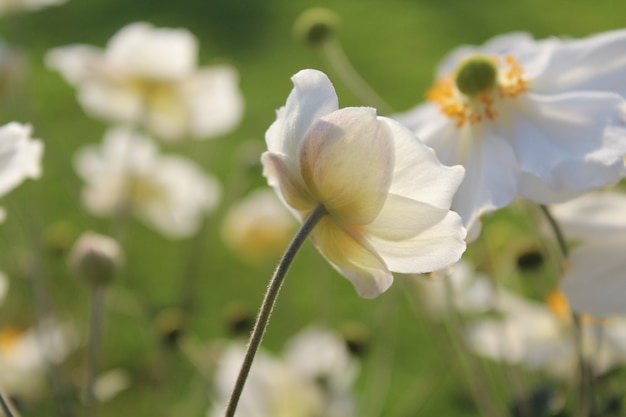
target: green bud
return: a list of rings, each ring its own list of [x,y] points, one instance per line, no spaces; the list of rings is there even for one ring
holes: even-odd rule
[[[96,286],[106,284],[113,280],[122,263],[122,256],[121,249],[116,241],[109,237],[90,232],[85,232],[78,240],[75,244],[70,254],[69,261],[71,268],[78,278],[91,285]]]
[[[318,46],[324,43],[334,35],[340,23],[340,20],[336,13],[328,9],[322,8],[313,8],[305,11],[297,18],[294,27],[295,36],[304,42],[313,46]]]

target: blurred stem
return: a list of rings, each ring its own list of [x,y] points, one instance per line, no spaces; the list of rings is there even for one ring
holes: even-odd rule
[[[340,43],[335,37],[331,37],[319,46],[321,53],[325,58],[330,66],[352,92],[364,103],[372,106],[378,109],[383,114],[391,114],[395,112],[368,84],[353,67],[346,55]]]
[[[320,204],[315,207],[303,223],[286,250],[277,267],[271,279],[249,340],[243,363],[227,406],[225,416],[228,417],[233,417],[256,353],[260,345],[279,292],[287,272],[297,253],[312,231],[317,224],[327,213],[325,207]]]
[[[593,368],[591,363],[585,359],[583,341],[583,332],[581,319],[580,315],[572,311],[571,313],[574,333],[574,342],[578,358],[579,370],[579,384],[577,397],[578,401],[575,417],[586,417],[594,414],[593,393]],[[564,261],[567,261],[569,257],[569,250],[563,233],[558,223],[546,205],[540,205],[541,210],[546,218],[554,234],[559,246]]]
[[[20,414],[18,413],[9,397],[1,388],[0,391],[0,404],[4,413],[7,417],[20,417]]]
[[[100,285],[95,285],[92,289],[90,334],[89,339],[89,344],[86,368],[86,398],[85,402],[86,416],[91,417],[95,415],[95,398],[94,387],[98,365],[98,361],[99,349],[101,341],[103,308],[104,306],[104,287]]]

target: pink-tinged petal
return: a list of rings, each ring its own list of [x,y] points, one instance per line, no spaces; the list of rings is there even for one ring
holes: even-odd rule
[[[384,262],[376,252],[363,238],[356,230],[347,231],[334,221],[333,217],[326,215],[318,224],[313,231],[312,238],[317,247],[324,256],[340,273],[351,281],[360,296],[367,298],[374,298],[389,288],[394,278]]]
[[[458,151],[459,153],[455,162],[462,164],[465,168],[465,176],[453,200],[452,209],[460,214],[466,228],[473,229],[474,225],[481,215],[504,207],[511,203],[517,194],[518,180],[518,163],[512,148],[507,141],[496,135],[488,128],[477,127],[465,131],[463,136],[459,137]]]
[[[561,40],[553,39],[551,47],[548,51],[542,71],[534,76],[531,85],[532,91],[543,94],[557,93],[576,90],[596,90],[616,92],[622,95],[626,94],[626,36],[626,30],[622,29],[602,33],[576,40]]]
[[[346,108],[334,112],[322,118],[310,128],[300,150],[300,167],[303,180],[317,201],[323,205],[337,220],[350,224],[367,224],[375,218],[384,204],[391,182],[394,163],[393,139],[387,125],[378,120],[375,110],[370,108]]]
[[[626,195],[613,192],[594,192],[585,194],[571,201],[551,207],[551,211],[563,230],[567,238],[576,239],[589,239],[602,238],[609,235],[626,233]]]
[[[264,167],[263,175],[267,178],[270,185],[280,191],[280,193],[285,202],[294,209],[300,211],[308,211],[312,209],[316,203],[310,196],[303,184],[296,167],[282,155],[265,152],[261,158],[262,163]]]
[[[447,266],[459,260],[466,247],[465,241],[466,233],[459,215],[451,211],[394,195],[390,195],[386,204],[379,216],[374,222],[363,229],[368,240],[388,266],[391,271],[406,273],[417,273],[430,272]]]
[[[321,117],[338,109],[338,100],[332,84],[325,74],[316,70],[307,69],[299,72],[292,77],[294,87],[289,96],[286,105],[277,112],[277,119],[270,127],[266,133],[266,141],[269,151],[275,153],[284,153],[295,160],[300,144],[309,128]]]
[[[619,120],[620,106],[624,101],[618,95],[598,92],[577,92],[552,96],[529,94],[518,96],[508,113],[512,116],[510,123],[499,123],[497,128],[503,137],[512,137],[511,141],[519,160],[521,170],[543,180],[549,188],[559,193],[582,191],[616,182],[621,176],[623,165],[623,157],[626,153],[626,136],[605,134],[607,127]],[[525,187],[519,191],[521,196],[541,203],[555,200],[545,201],[545,192],[537,194],[533,188]]]
[[[567,297],[573,310],[580,313],[588,313],[600,318],[609,316],[626,314],[626,304],[623,299],[626,292],[626,261],[624,255],[624,249],[626,245],[626,241],[623,236],[612,236],[590,242],[574,250],[570,255],[570,262],[569,269],[561,284],[561,289]]]
[[[391,119],[379,117],[379,121],[386,123],[394,139],[395,149],[395,163],[393,177],[390,192],[411,199],[424,202],[436,207],[449,208],[453,197],[464,176],[464,168],[460,166],[449,167],[442,164],[432,149],[425,145],[413,134],[399,123]]]

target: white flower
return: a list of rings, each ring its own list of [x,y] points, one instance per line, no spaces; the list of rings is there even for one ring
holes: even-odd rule
[[[243,100],[238,87],[238,76],[236,70],[226,65],[196,69],[198,47],[196,38],[185,29],[154,28],[146,23],[134,23],[124,27],[111,38],[105,50],[86,45],[73,45],[56,48],[48,52],[46,59],[48,67],[59,71],[67,81],[78,89],[78,99],[88,113],[111,121],[133,123],[144,126],[157,135],[167,140],[177,140],[188,136],[203,138],[224,134],[234,129],[239,122],[243,112]]]
[[[128,210],[169,238],[181,238],[193,235],[199,228],[204,215],[212,210],[218,202],[220,191],[219,184],[215,178],[205,173],[189,160],[179,156],[161,156],[154,144],[149,138],[125,128],[117,128],[107,131],[101,146],[90,145],[78,150],[74,160],[75,169],[86,183],[82,196],[84,204],[91,213],[100,216],[113,215],[117,210]]]
[[[561,289],[568,298],[571,308],[576,312],[590,314],[597,317],[604,317],[626,313],[624,298],[626,291],[626,259],[624,252],[626,245],[626,195],[610,192],[598,192],[587,194],[569,202],[551,207],[553,214],[563,229],[566,238],[579,241],[580,245],[574,248],[569,255],[568,267],[561,283]]]
[[[333,332],[314,326],[300,332],[289,341],[283,355],[275,357],[261,350],[257,353],[238,406],[237,417],[348,417],[354,415],[354,408],[351,387],[358,371],[358,365],[350,355],[343,340]],[[234,342],[222,352],[214,377],[214,404],[208,416],[221,416],[238,374],[245,351],[244,346]]]
[[[0,0],[0,15],[6,15],[17,12],[24,11],[34,11],[50,6],[55,5],[59,5],[68,1],[66,0]]]
[[[8,327],[0,328],[0,386],[11,395],[26,398],[33,398],[39,396],[47,383],[46,373],[49,364],[62,362],[68,354],[78,346],[78,340],[74,329],[66,323],[62,323],[54,320],[46,320],[40,324],[38,328],[34,327],[26,329],[20,329],[16,327]]]
[[[32,127],[12,122],[0,127],[0,197],[6,194],[20,184],[27,178],[38,178],[41,174],[41,159],[43,152],[43,143],[39,140],[30,138]],[[4,217],[4,212],[0,208],[0,223]]]
[[[285,106],[278,111],[277,118],[265,135],[269,151],[263,154],[264,174],[280,196],[299,219],[304,219],[317,204],[323,205],[327,212],[313,230],[312,239],[320,251],[332,265],[353,283],[361,296],[374,297],[386,290],[394,279],[390,271],[410,273],[431,271],[456,262],[465,249],[465,231],[457,214],[449,210],[452,197],[463,176],[462,167],[444,167],[431,149],[425,146],[409,131],[391,119],[377,116],[372,108],[346,108],[338,110],[337,97],[331,83],[323,73],[313,70],[302,70],[292,78],[294,86]]]
[[[496,37],[481,47],[463,46],[451,52],[443,61],[437,72],[437,80],[427,96],[429,101],[396,118],[411,129],[431,147],[445,164],[463,164],[467,173],[451,206],[460,213],[473,238],[478,234],[480,215],[506,206],[517,196],[544,204],[564,201],[590,189],[616,182],[622,175],[623,157],[626,152],[626,138],[622,124],[624,100],[617,92],[626,90],[624,50],[626,46],[626,30],[575,41],[560,41],[553,39],[537,42],[527,35],[518,33]]]
[[[297,229],[297,224],[293,217],[276,196],[272,190],[267,189],[253,191],[242,200],[233,204],[225,216],[222,227],[222,235],[224,240],[235,253],[244,259],[253,262],[257,262],[270,259],[275,261],[289,243]]]
[[[4,272],[0,271],[0,305],[3,303],[7,293],[8,293],[9,287],[9,280],[7,276]]]

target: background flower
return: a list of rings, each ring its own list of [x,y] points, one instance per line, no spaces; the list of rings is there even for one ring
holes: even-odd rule
[[[73,45],[52,49],[45,57],[49,68],[59,71],[66,80],[78,89],[78,99],[88,113],[111,121],[131,123],[144,126],[157,135],[167,140],[178,140],[186,137],[205,138],[224,134],[237,127],[243,112],[243,100],[238,88],[238,76],[235,69],[227,65],[200,68],[196,68],[198,47],[196,38],[185,29],[154,28],[150,24],[139,22],[125,26],[110,39],[105,50],[86,45]]]
[[[149,138],[126,128],[114,128],[106,132],[101,146],[92,145],[79,149],[75,156],[75,169],[86,183],[82,196],[84,204],[90,212],[98,216],[113,215],[120,210],[128,210],[169,238],[183,238],[193,235],[200,226],[204,215],[214,209],[219,200],[220,186],[215,178],[205,173],[191,161],[179,156],[161,156],[153,142]]]

